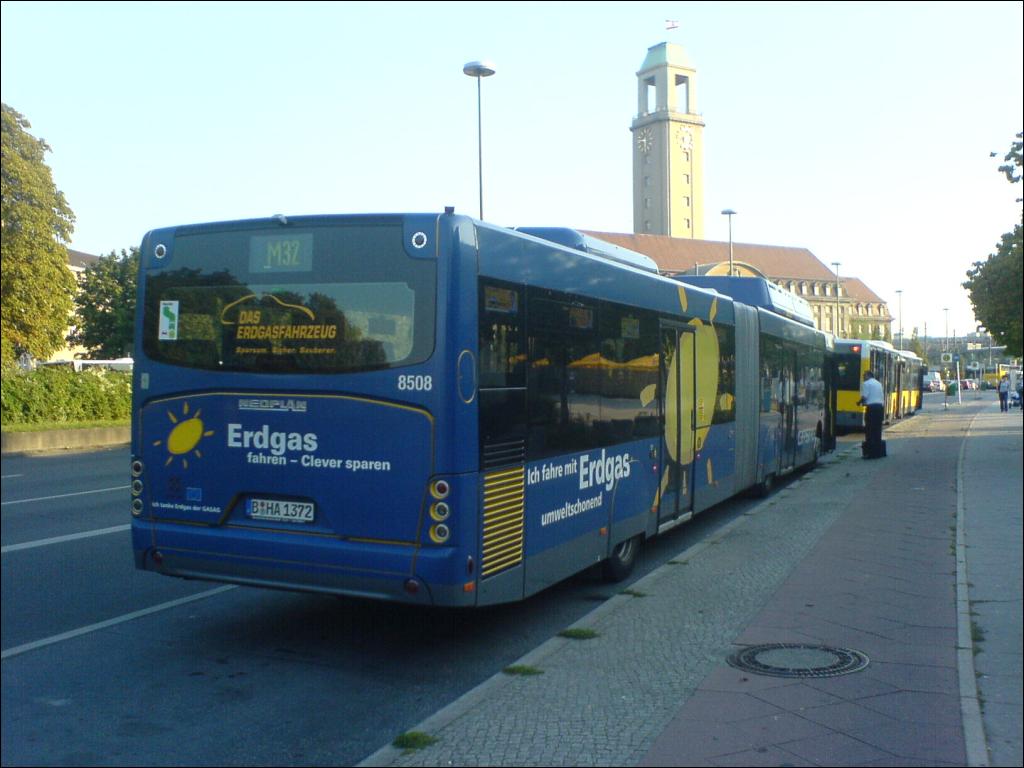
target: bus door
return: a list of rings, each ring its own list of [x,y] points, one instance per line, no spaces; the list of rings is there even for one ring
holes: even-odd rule
[[[904,374],[904,365],[902,361],[898,359],[894,361],[894,375],[896,395],[895,413],[894,416],[898,419],[903,418],[905,409],[904,396],[905,389]]]
[[[797,451],[799,424],[797,409],[797,379],[798,363],[796,350],[783,345],[781,352],[781,364],[779,370],[779,404],[782,428],[781,439],[781,468],[787,469],[795,466]]]
[[[825,397],[824,406],[824,415],[825,421],[821,448],[822,452],[830,452],[836,449],[838,429],[837,420],[838,390],[840,379],[838,354],[826,354],[823,372],[824,393]]]
[[[661,380],[660,393],[661,422],[663,426],[662,470],[658,526],[689,517],[693,508],[693,462],[695,451],[695,404],[696,350],[694,330],[683,326],[663,326],[661,332]]]

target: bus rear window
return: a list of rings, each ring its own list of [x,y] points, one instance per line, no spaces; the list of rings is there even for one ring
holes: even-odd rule
[[[861,359],[859,354],[837,354],[836,359],[837,378],[836,385],[836,389],[859,391],[861,382],[861,375],[860,371]]]
[[[202,231],[176,236],[167,264],[145,270],[144,351],[153,360],[194,368],[259,372],[345,372],[414,364],[429,358],[433,348],[436,281],[435,261],[409,257],[403,248],[401,225],[360,223],[350,225],[314,226],[295,231],[284,229]]]

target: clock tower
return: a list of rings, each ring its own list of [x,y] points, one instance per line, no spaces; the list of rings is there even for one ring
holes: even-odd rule
[[[696,110],[696,73],[681,46],[669,43],[662,43],[650,48],[638,74],[638,113],[631,126],[633,141],[634,233],[639,234],[656,234],[682,238],[703,239],[703,121]]]

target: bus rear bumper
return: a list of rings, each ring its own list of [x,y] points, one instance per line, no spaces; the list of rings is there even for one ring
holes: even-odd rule
[[[410,544],[341,541],[335,538],[292,535],[283,543],[280,535],[270,533],[254,536],[249,531],[244,541],[221,529],[197,529],[191,526],[157,524],[154,538],[144,538],[158,543],[135,548],[135,564],[138,569],[183,578],[293,591],[320,593],[422,605],[473,605],[476,600],[475,592],[464,592],[462,585],[444,584],[442,578],[451,559],[445,550],[422,551]],[[135,528],[153,529],[137,520]]]

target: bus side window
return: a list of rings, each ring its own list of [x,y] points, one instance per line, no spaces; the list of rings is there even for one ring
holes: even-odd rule
[[[659,337],[659,321],[654,313],[634,308],[628,308],[609,303],[603,303],[598,305],[600,350],[599,356],[596,360],[600,367],[600,418],[597,424],[598,437],[601,445],[611,445],[629,440],[661,435],[657,391],[659,379],[658,349]]]
[[[599,444],[595,426],[595,418],[599,420],[601,383],[595,307],[568,296],[538,292],[529,298],[530,327],[528,340],[529,364],[528,384],[529,454],[532,459],[563,452],[588,449]]]
[[[522,302],[521,290],[515,287],[497,284],[483,283],[481,287],[479,319],[479,347],[478,351],[480,382],[480,388],[521,387],[525,385],[525,350],[523,341]]]
[[[716,327],[719,343],[719,375],[717,397],[711,423],[726,423],[735,421],[735,328],[727,325],[721,325]]]

